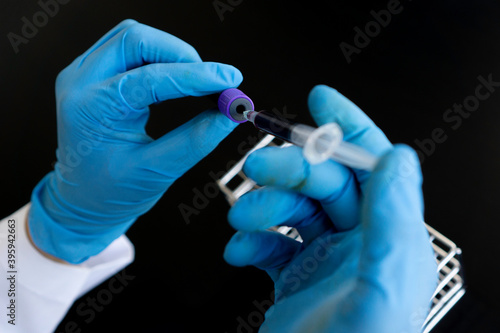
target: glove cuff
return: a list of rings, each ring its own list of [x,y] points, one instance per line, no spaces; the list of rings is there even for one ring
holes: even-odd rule
[[[89,225],[85,228],[85,223],[81,222],[82,218],[77,216],[70,212],[57,212],[62,208],[51,200],[51,196],[47,194],[49,190],[51,177],[55,174],[51,172],[42,179],[33,190],[31,198],[31,207],[28,219],[28,226],[33,242],[38,248],[46,253],[70,263],[75,264],[82,263],[90,257],[98,254],[103,250],[114,240],[124,233],[128,226],[123,231],[123,226],[119,228],[111,226],[108,229],[100,228],[98,233]],[[63,216],[64,221],[59,221],[59,218],[53,216]]]

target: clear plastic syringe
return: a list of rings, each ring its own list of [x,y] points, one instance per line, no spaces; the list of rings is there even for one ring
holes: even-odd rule
[[[293,123],[286,120],[280,119],[271,113],[264,111],[255,111],[251,110],[243,112],[244,118],[253,123],[256,128],[267,133],[271,134],[295,145],[303,147],[303,154],[307,161],[312,164],[317,164],[325,161],[329,158],[340,163],[352,168],[367,170],[373,170],[377,162],[377,157],[360,147],[351,143],[343,141],[343,133],[339,125],[335,123],[329,123],[317,128],[298,123]]]

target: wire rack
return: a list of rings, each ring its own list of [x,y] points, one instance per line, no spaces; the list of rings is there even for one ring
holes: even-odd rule
[[[461,250],[450,240],[430,226],[426,224],[432,246],[434,250],[438,267],[439,283],[434,293],[430,311],[423,325],[422,332],[426,333],[430,332],[445,315],[458,301],[465,294],[465,287],[462,275],[460,260]],[[245,176],[242,170],[246,157],[254,151],[267,146],[272,146],[285,147],[291,145],[271,135],[267,135],[259,142],[240,160],[225,174],[216,182],[231,206],[244,194],[259,187],[254,181]],[[296,229],[284,226],[273,228],[274,230],[299,241],[303,241]]]

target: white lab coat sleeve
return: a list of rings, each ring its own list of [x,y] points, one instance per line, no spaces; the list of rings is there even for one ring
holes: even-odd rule
[[[124,235],[117,239],[99,254],[78,265],[70,265],[55,262],[45,257],[38,252],[29,241],[26,231],[26,221],[30,203],[0,222],[0,332],[4,333],[35,332],[40,333],[53,332],[77,298],[118,272],[134,260],[134,247]]]

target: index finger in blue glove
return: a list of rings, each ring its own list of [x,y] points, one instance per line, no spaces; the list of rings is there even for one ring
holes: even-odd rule
[[[251,231],[262,230],[277,226],[284,226],[293,227],[297,229],[306,245],[320,235],[332,228],[331,222],[321,207],[318,202],[296,192],[285,189],[281,189],[273,187],[265,187],[248,193],[240,198],[229,211],[228,218],[230,225],[236,229],[243,231]]]
[[[233,122],[217,110],[207,110],[194,118],[158,139],[143,146],[138,151],[138,155],[130,156],[135,160],[144,168],[152,172],[150,177],[153,182],[157,182],[161,188],[161,182],[171,182],[182,175],[212,151],[238,124]]]
[[[242,82],[243,78],[241,72],[233,66],[218,63],[206,62],[196,63],[152,64],[138,68],[119,75],[111,80],[111,92],[116,93],[115,97],[118,101],[122,101],[133,110],[141,110],[154,103],[166,100],[188,96],[200,96],[212,94],[227,89],[236,87]]]
[[[359,146],[378,156],[380,156],[392,148],[392,145],[385,135],[373,122],[369,117],[352,102],[334,89],[324,85],[318,85],[312,89],[309,95],[308,102],[309,109],[312,116],[318,125],[334,122],[338,123],[344,133],[344,140],[350,142]],[[358,180],[363,184],[367,177],[368,172],[361,170],[355,170]]]
[[[286,226],[296,228],[302,238],[304,247],[319,236],[332,229],[332,223],[318,202],[293,191],[271,187],[265,187],[246,194],[239,199],[230,210],[228,214],[228,220],[231,226],[237,230],[249,232],[266,229],[277,226]]]
[[[149,63],[158,63],[201,62],[201,58],[192,46],[178,38],[165,32],[131,20],[127,20],[114,29],[81,57],[76,60],[82,66],[88,66],[93,68],[93,70],[98,70],[102,77],[106,78]]]
[[[379,156],[383,154],[393,146],[385,135],[361,109],[348,99],[336,90],[324,85],[318,85],[312,89],[309,95],[308,104],[311,114],[314,119],[319,126],[323,125],[327,123],[335,122],[339,124],[343,131],[345,140],[357,145]]]
[[[230,264],[234,266],[245,266],[252,265],[265,270],[272,270],[279,269],[286,264],[299,252],[302,247],[301,243],[277,232],[269,231],[264,231],[246,232],[238,231],[231,239],[226,246],[224,253],[224,259]]]
[[[252,153],[247,159],[243,169],[246,175],[261,185],[280,187],[293,190],[319,201],[335,226],[337,230],[348,230],[356,226],[359,221],[359,193],[352,171],[344,166],[332,161],[315,165],[311,165],[305,160],[299,147],[277,148],[270,147],[260,149]]]

